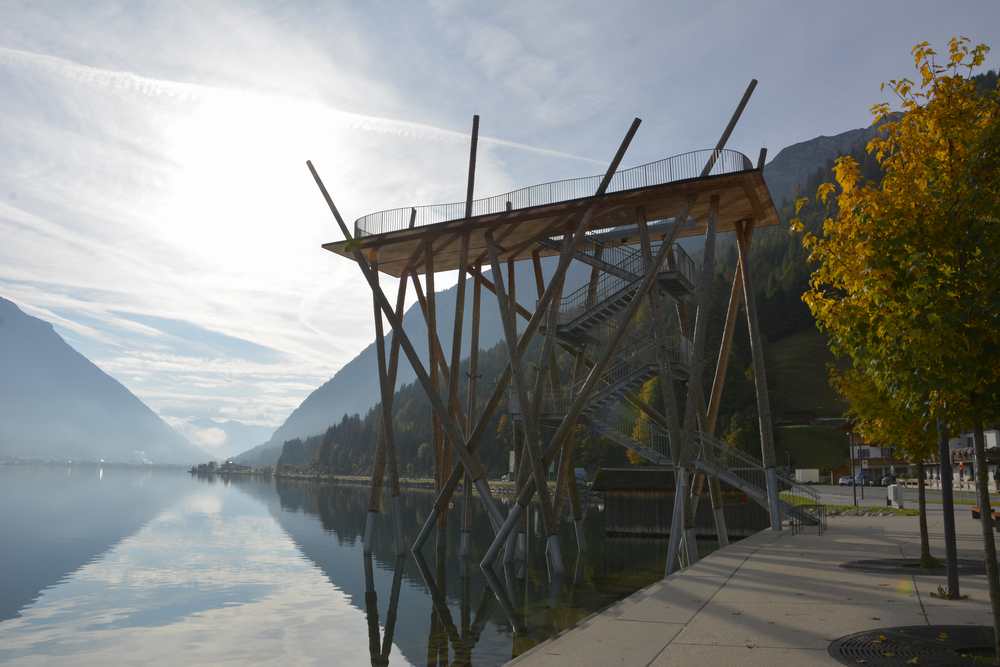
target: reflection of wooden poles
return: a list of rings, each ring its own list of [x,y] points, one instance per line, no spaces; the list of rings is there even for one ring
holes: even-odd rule
[[[431,408],[442,422],[450,437],[449,442],[459,442],[461,438],[461,431],[448,411],[437,392],[432,390],[430,378],[415,349],[404,329],[400,318],[396,317],[384,294],[378,284],[360,249],[353,247],[352,253],[364,276],[378,301],[384,315],[388,320],[393,330],[394,336],[398,336],[403,350],[420,384],[428,398]],[[485,481],[486,470],[476,455],[465,447],[458,447],[457,452],[463,466],[472,477],[479,491],[480,499],[492,521],[497,522],[501,520],[500,512]],[[350,243],[353,239],[337,208],[311,163],[306,162],[315,180],[343,235]]]
[[[364,554],[365,589],[365,609],[368,632],[370,655],[373,667],[381,664],[381,644],[377,595],[374,588],[373,569],[371,554]]]
[[[398,556],[394,565],[393,578],[389,604],[384,631],[381,652],[381,665],[388,665],[394,634],[395,627],[397,619],[400,593],[403,572],[406,560],[405,556]]]

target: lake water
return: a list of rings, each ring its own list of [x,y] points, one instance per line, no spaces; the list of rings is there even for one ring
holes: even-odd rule
[[[591,549],[578,562],[569,524],[564,526],[563,552],[569,572],[560,590],[553,592],[547,582],[540,537],[531,537],[528,570],[488,581],[477,565],[465,568],[457,556],[458,526],[450,525],[446,556],[438,559],[433,535],[424,551],[425,562],[394,558],[390,515],[380,518],[372,561],[363,556],[361,542],[367,499],[366,487],[255,479],[198,479],[178,470],[78,467],[0,466],[0,662],[61,664],[270,662],[287,664],[321,662],[338,665],[387,664],[501,664],[593,612],[663,576],[665,542],[604,537],[602,509],[591,506],[585,525]],[[432,493],[413,491],[403,497],[406,533],[410,540],[432,504]],[[478,557],[490,540],[483,514],[476,512],[473,552]],[[366,561],[370,562],[372,593],[366,594]]]

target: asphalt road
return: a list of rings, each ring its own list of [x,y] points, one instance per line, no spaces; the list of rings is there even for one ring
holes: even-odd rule
[[[854,505],[854,491],[852,487],[848,486],[824,485],[812,485],[811,487],[819,493],[821,501],[828,504]],[[887,493],[886,487],[865,487],[857,486],[857,504],[863,506],[885,506]]]

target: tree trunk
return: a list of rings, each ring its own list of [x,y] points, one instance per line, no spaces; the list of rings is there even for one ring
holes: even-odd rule
[[[960,591],[957,562],[957,545],[955,525],[953,490],[953,475],[947,429],[943,423],[938,419],[938,428],[941,490],[942,497],[946,556],[947,580],[947,599],[960,599]]]
[[[993,524],[988,485],[988,469],[985,450],[985,440],[982,421],[978,419],[974,425],[975,477],[985,552],[985,563],[993,618],[994,634],[994,664],[1000,664],[1000,575],[999,577],[993,529]]]
[[[934,559],[930,552],[929,538],[926,508],[925,475],[925,467],[923,461],[917,461],[918,489],[919,524],[920,536],[920,566],[923,568],[933,568],[939,565],[938,561]]]

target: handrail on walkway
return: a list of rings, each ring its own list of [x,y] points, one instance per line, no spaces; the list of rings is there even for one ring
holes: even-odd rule
[[[753,170],[753,164],[747,156],[737,151],[728,149],[703,149],[670,157],[616,172],[607,189],[608,194],[700,177],[705,166],[714,157],[709,176]],[[473,200],[471,209],[473,217],[594,196],[602,177],[598,175],[557,181],[530,186],[499,195]],[[354,225],[355,238],[375,235],[465,218],[466,201],[452,203],[400,208],[374,212],[357,219]]]

